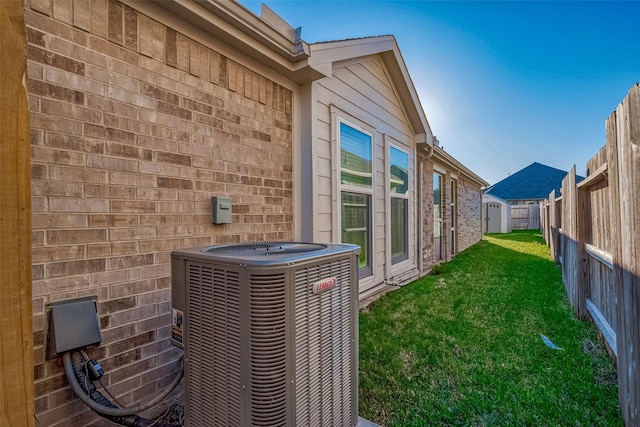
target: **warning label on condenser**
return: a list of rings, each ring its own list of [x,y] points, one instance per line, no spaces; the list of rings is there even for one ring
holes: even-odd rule
[[[183,312],[174,308],[172,310],[172,339],[179,343],[183,343]]]

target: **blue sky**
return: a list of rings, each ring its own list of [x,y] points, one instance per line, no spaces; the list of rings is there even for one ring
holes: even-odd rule
[[[631,87],[640,80],[640,2],[561,2],[549,1],[527,2],[392,1],[272,0],[264,3],[294,27],[302,27],[302,37],[307,43],[390,34],[395,36],[431,127],[444,149],[490,183],[495,183],[535,161],[567,171],[575,164],[579,175],[585,175],[586,163],[605,142],[604,121],[624,98]],[[249,9],[259,16],[261,1],[240,0]]]

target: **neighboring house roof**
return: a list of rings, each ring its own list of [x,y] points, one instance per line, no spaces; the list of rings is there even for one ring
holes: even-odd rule
[[[562,181],[568,172],[535,162],[484,190],[484,194],[490,194],[506,200],[542,200],[549,197],[550,192],[554,190],[558,196],[561,191]],[[576,176],[576,182],[583,181],[583,177]]]

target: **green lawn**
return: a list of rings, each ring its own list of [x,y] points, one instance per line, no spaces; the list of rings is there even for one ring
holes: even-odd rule
[[[591,426],[622,425],[618,402],[615,368],[592,324],[576,319],[566,297],[559,267],[553,264],[540,233],[526,231],[503,235],[494,234],[459,255],[451,262],[438,267],[433,274],[386,295],[360,313],[359,380],[359,412],[362,417],[384,426],[431,426],[435,425],[476,426]],[[565,350],[553,350],[542,342],[541,333]]]

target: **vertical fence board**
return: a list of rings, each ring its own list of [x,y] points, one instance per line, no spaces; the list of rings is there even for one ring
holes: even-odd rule
[[[562,262],[563,247],[562,230],[562,200],[561,196],[556,195],[555,206],[554,204],[555,226],[555,233],[554,237],[556,252],[556,258],[558,262]]]
[[[617,109],[617,117],[619,184],[620,229],[621,253],[619,266],[621,275],[618,285],[618,363],[620,400],[623,417],[628,426],[640,424],[639,408],[640,404],[640,338],[640,265],[638,261],[640,254],[640,217],[636,214],[640,209],[640,149],[640,86],[636,85],[630,91],[625,100]]]
[[[520,229],[524,230],[531,229],[540,229],[540,210],[539,205],[511,205],[511,215],[512,229]]]
[[[627,426],[640,425],[640,217],[640,151],[640,85],[635,85],[624,100],[606,121],[607,142],[587,164],[587,179],[579,185],[575,184],[575,167],[563,181],[562,198],[556,199],[555,191],[540,205],[541,228],[555,262],[562,261],[563,279],[570,300],[580,317],[590,314],[617,358],[619,396],[622,415]]]
[[[582,188],[577,190],[577,228],[576,232],[577,238],[577,254],[579,266],[577,277],[579,291],[578,305],[577,310],[579,317],[583,318],[587,316],[586,299],[590,297],[590,259],[586,252],[585,245],[590,242],[591,230],[591,214],[592,216],[591,197],[587,188]]]
[[[549,240],[550,252],[552,257],[557,264],[558,260],[558,255],[557,250],[558,248],[556,236],[557,236],[556,215],[556,199],[555,190],[552,190],[549,196]]]
[[[562,182],[562,235],[563,243],[562,247],[563,251],[562,256],[563,262],[562,266],[563,280],[571,302],[580,316],[585,314],[580,312],[580,306],[585,307],[579,300],[584,297],[579,294],[578,285],[578,271],[580,267],[578,263],[577,228],[577,202],[576,179],[576,169],[574,164],[571,170],[565,177]]]
[[[26,43],[23,0],[5,1],[0,1],[0,168],[2,176],[0,186],[0,308],[0,426],[33,426],[35,409],[34,394],[31,270],[31,218],[29,118],[26,91],[23,85],[26,68]]]
[[[608,164],[608,193],[607,206],[600,209],[600,214],[607,214],[609,218],[610,240],[609,248],[613,256],[614,268],[609,274],[609,281],[599,288],[606,289],[606,295],[602,297],[603,305],[602,313],[616,333],[616,346],[620,346],[617,335],[620,328],[618,298],[618,285],[621,279],[620,263],[621,255],[621,232],[619,220],[620,216],[620,204],[621,190],[619,186],[618,144],[617,125],[617,113],[613,111],[605,124],[606,132],[606,145],[602,151]],[[615,348],[616,355],[619,349]]]

